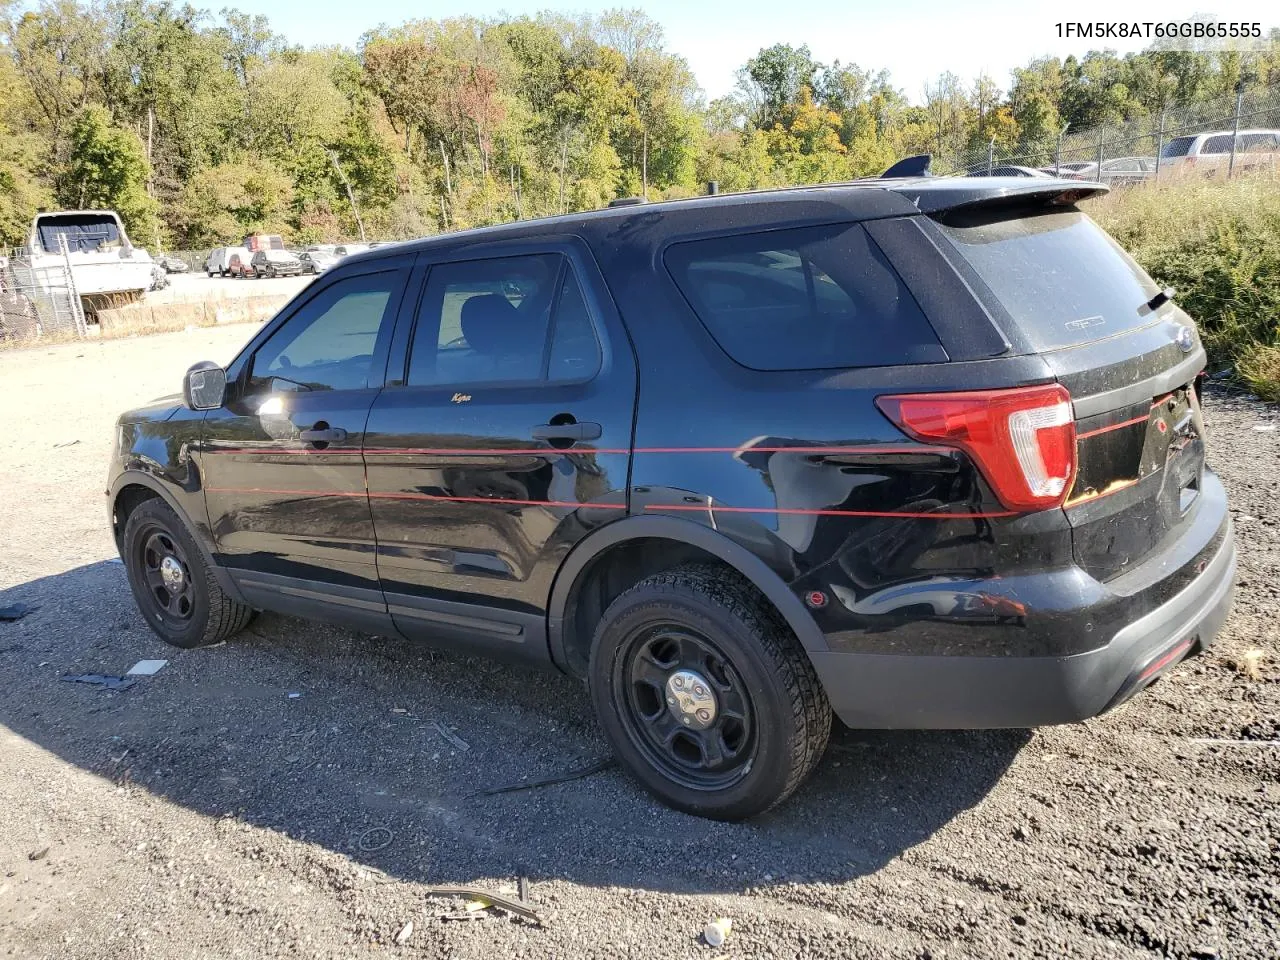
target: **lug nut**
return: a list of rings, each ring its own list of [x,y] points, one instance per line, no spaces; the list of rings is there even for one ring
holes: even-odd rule
[[[667,700],[668,704],[674,706],[676,703],[676,699],[673,697],[668,697]]]
[[[677,675],[673,680],[673,685],[678,688],[684,687],[684,681],[683,677]]]
[[[704,687],[699,684],[695,684],[693,689],[695,694],[700,697],[705,695],[706,691]]]
[[[699,720],[703,722],[706,722],[710,720],[710,714],[708,710],[704,709],[699,709],[696,714]]]
[[[684,717],[682,722],[686,725],[690,725],[691,721],[688,717]]]

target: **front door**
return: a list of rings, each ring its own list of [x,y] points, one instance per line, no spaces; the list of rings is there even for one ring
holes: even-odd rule
[[[469,260],[430,264],[416,309],[403,312],[413,323],[411,342],[393,350],[387,386],[374,402],[365,437],[365,456],[381,581],[394,622],[404,634],[533,661],[547,659],[545,616],[553,578],[563,556],[588,530],[624,515],[636,376],[630,345],[590,255],[573,241],[514,252],[509,247],[487,257],[468,250]]]
[[[285,612],[321,603],[329,617],[365,627],[385,626],[386,610],[377,579],[372,520],[365,486],[361,447],[370,407],[382,383],[394,320],[409,267],[371,263],[363,272],[319,280],[300,303],[281,319],[233,373],[227,404],[207,416],[200,458],[210,522],[221,560],[252,604]]]

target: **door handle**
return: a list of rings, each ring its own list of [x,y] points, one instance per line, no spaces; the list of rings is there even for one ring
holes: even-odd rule
[[[538,440],[578,442],[598,439],[602,433],[602,428],[599,423],[591,422],[576,422],[557,424],[542,424],[534,427],[532,431],[532,437]]]
[[[313,429],[299,431],[299,438],[304,441],[314,443],[333,443],[345,441],[347,437],[347,430],[340,428],[330,428],[321,422]]]

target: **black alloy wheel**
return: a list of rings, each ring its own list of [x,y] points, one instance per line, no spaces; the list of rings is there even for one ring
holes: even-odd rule
[[[774,608],[748,580],[724,565],[693,562],[644,578],[616,597],[602,614],[595,628],[587,671],[588,684],[598,720],[622,767],[662,802],[689,813],[721,820],[742,820],[767,811],[790,797],[821,757],[830,731],[831,709],[804,648]]]
[[[194,612],[195,602],[192,586],[191,568],[184,551],[173,535],[161,527],[153,525],[147,528],[138,539],[136,563],[146,582],[152,610],[168,627],[183,629],[189,622]]]
[[[741,677],[723,653],[705,636],[678,623],[662,623],[641,628],[626,642],[621,656],[615,662],[614,685],[616,702],[625,707],[621,719],[633,745],[672,780],[692,790],[719,790],[740,778],[754,758],[755,722],[750,696]]]

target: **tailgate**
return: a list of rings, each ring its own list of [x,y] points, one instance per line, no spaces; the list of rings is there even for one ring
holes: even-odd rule
[[[1123,573],[1176,538],[1195,516],[1205,465],[1204,429],[1194,379],[1203,364],[1203,353],[1196,349],[1189,355],[1166,341],[1165,345],[1110,367],[1109,385],[1099,391],[1098,369],[1071,370],[1072,361],[1088,360],[1065,353],[1048,358],[1072,396],[1076,414],[1078,475],[1064,508],[1073,531],[1073,547],[1077,563],[1097,579],[1106,580]],[[1140,345],[1121,342],[1109,344],[1110,349]]]

